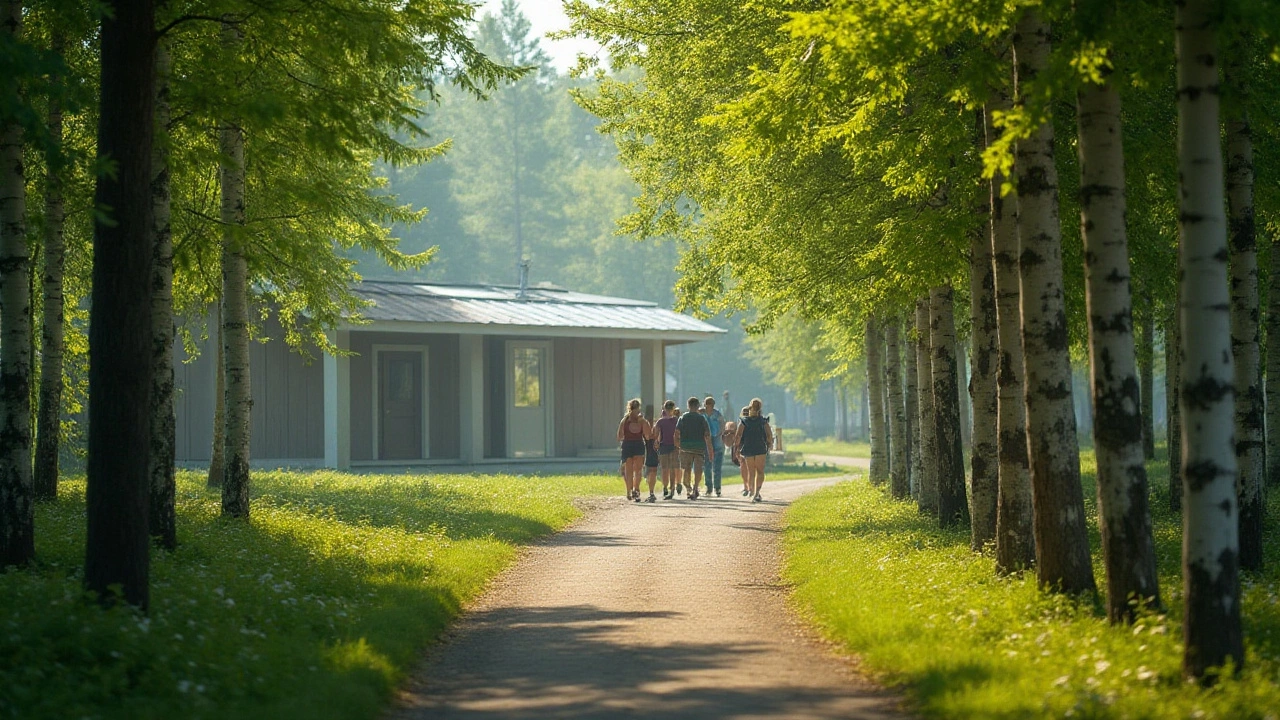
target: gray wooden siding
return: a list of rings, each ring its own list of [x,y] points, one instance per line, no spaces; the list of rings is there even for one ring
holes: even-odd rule
[[[556,456],[573,457],[585,451],[617,448],[616,429],[624,409],[623,341],[617,340],[579,338],[561,338],[554,341],[552,362],[555,376],[555,398],[554,415]]]
[[[460,457],[460,360],[459,335],[453,334],[386,333],[351,331],[351,350],[357,354],[350,358],[351,426],[351,459],[356,462],[373,460],[373,345],[389,345],[426,347],[428,356],[427,365],[429,459],[456,459]]]
[[[271,339],[268,343],[253,342],[250,349],[251,387],[253,402],[251,413],[251,457],[263,459],[312,461],[323,459],[323,369],[321,355],[315,350],[310,364],[282,341],[283,331],[272,319],[263,328],[263,334]],[[176,459],[180,462],[206,462],[210,459],[214,411],[216,348],[212,340],[199,343],[199,356],[190,361],[180,342],[174,347],[177,429]]]

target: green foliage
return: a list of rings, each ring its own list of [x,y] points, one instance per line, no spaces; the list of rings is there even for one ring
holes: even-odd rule
[[[968,531],[943,531],[917,513],[914,503],[893,501],[882,491],[859,480],[805,496],[789,510],[786,529],[787,578],[796,584],[798,601],[831,638],[861,657],[863,666],[885,681],[904,689],[912,705],[927,717],[1006,718],[1163,718],[1168,717],[1267,718],[1280,706],[1280,576],[1276,547],[1271,547],[1267,573],[1245,579],[1244,609],[1248,663],[1240,678],[1226,678],[1210,691],[1182,680],[1179,624],[1181,620],[1180,522],[1166,511],[1167,500],[1156,497],[1155,534],[1162,582],[1170,613],[1144,616],[1135,625],[1111,627],[1095,603],[1036,591],[1034,576],[997,578],[989,555],[970,552]],[[1083,459],[1091,527],[1097,528],[1091,456]],[[1152,465],[1152,487],[1165,487],[1168,467],[1162,463]]]
[[[126,609],[103,611],[80,596],[84,533],[84,482],[69,481],[56,504],[40,506],[37,528],[39,567],[0,575],[0,717],[217,718],[374,718],[394,687],[451,618],[515,557],[517,546],[564,526],[578,515],[571,498],[614,489],[606,476],[545,479],[504,476],[358,476],[329,473],[255,473],[254,521],[248,525],[220,520],[218,495],[205,489],[203,476],[185,472],[178,477],[179,548],[171,553],[152,553],[152,612],[145,618]]]
[[[803,440],[788,443],[785,449],[805,454],[857,458],[870,458],[870,446],[868,442],[846,442],[828,438],[824,439]]]

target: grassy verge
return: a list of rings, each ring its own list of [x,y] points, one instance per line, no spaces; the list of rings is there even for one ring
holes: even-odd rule
[[[603,476],[534,479],[505,476],[357,476],[327,473],[256,473],[252,523],[229,523],[218,518],[219,496],[204,489],[201,476],[184,472],[179,479],[180,548],[152,554],[152,612],[145,618],[126,609],[103,611],[85,602],[80,590],[84,535],[84,482],[66,482],[59,502],[39,507],[37,520],[39,567],[0,576],[0,718],[364,718],[373,717],[425,645],[513,558],[519,545],[563,527],[577,516],[572,497],[611,491],[613,479]]]
[[[807,440],[800,442],[789,443],[785,448],[789,451],[818,455],[825,455],[843,457],[870,458],[870,447],[868,442],[845,442],[829,439],[822,440]]]
[[[1098,605],[1039,593],[1031,576],[1003,580],[994,576],[992,558],[968,551],[968,532],[942,532],[917,514],[913,503],[893,501],[861,479],[810,494],[791,506],[786,532],[787,578],[795,584],[798,603],[831,638],[862,657],[864,666],[888,684],[899,686],[923,716],[977,718],[1277,718],[1280,714],[1280,553],[1274,525],[1270,529],[1266,573],[1245,579],[1244,607],[1248,664],[1241,676],[1204,691],[1180,678],[1181,641],[1180,520],[1166,511],[1167,465],[1151,464],[1155,497],[1155,527],[1163,596],[1170,614],[1148,616],[1132,627],[1109,627]],[[1092,456],[1085,455],[1086,493],[1099,581],[1103,578],[1098,556]],[[1280,513],[1280,498],[1272,494],[1271,518]]]

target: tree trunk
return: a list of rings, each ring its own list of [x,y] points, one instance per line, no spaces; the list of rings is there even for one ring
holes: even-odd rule
[[[990,195],[974,207],[982,220],[970,234],[970,294],[971,374],[967,389],[971,397],[972,417],[970,471],[971,527],[971,548],[979,552],[995,540],[998,510],[998,392],[996,384],[999,351],[994,268],[990,235]],[[979,147],[985,146],[981,139],[985,132],[983,121],[985,113],[979,112]]]
[[[955,342],[956,375],[960,429],[960,440],[962,449],[970,446],[972,435],[972,414],[970,408],[970,399],[968,387],[968,381],[967,354],[964,341],[958,335]]]
[[[870,442],[871,447],[870,480],[873,484],[882,484],[888,480],[889,472],[888,441],[885,422],[884,393],[884,382],[885,378],[882,357],[883,340],[878,322],[873,318],[869,317],[866,322],[865,346],[869,386]]]
[[[969,518],[965,482],[964,460],[960,429],[961,424],[957,370],[953,290],[948,286],[931,289],[930,297],[931,372],[933,388],[936,447],[938,511],[941,527],[948,527],[965,523]]]
[[[1176,28],[1180,243],[1181,255],[1182,348],[1180,397],[1183,428],[1184,528],[1184,671],[1192,677],[1204,678],[1208,670],[1232,660],[1238,670],[1244,662],[1240,607],[1237,471],[1234,443],[1234,364],[1231,349],[1224,183],[1220,140],[1217,17],[1218,4],[1209,0],[1183,0],[1175,6]]]
[[[919,512],[937,516],[938,511],[938,456],[935,414],[935,400],[932,365],[932,353],[929,309],[929,300],[927,296],[917,301],[915,315],[918,338],[917,359],[921,468],[917,501]]]
[[[24,133],[20,124],[15,121],[0,128],[0,569],[12,565],[26,565],[34,556],[34,492],[32,470],[30,387],[31,377],[31,336],[30,259],[26,235],[26,178],[23,160]],[[0,31],[9,37],[5,43],[17,43],[22,33],[22,3],[18,0],[3,0],[0,6]],[[10,77],[3,79],[2,102],[16,106],[20,102],[21,92],[15,73],[7,73]]]
[[[1141,412],[1133,330],[1129,259],[1125,226],[1125,192],[1120,95],[1109,79],[1104,85],[1086,84],[1077,93],[1078,152],[1080,169],[1081,230],[1084,246],[1086,293],[1100,527],[1106,582],[1107,615],[1111,623],[1132,622],[1141,605],[1160,605],[1144,451],[1144,424]],[[1150,399],[1151,384],[1143,384],[1144,402]]]
[[[1165,335],[1166,375],[1167,439],[1169,464],[1169,482],[1168,486],[1170,510],[1175,513],[1181,513],[1183,505],[1182,454],[1182,435],[1180,406],[1178,389],[1181,385],[1180,360],[1180,349],[1181,343],[1180,320],[1181,294],[1180,289],[1177,293],[1178,298],[1166,321]]]
[[[1239,503],[1239,563],[1242,570],[1261,570],[1263,563],[1263,492],[1265,468],[1264,421],[1265,409],[1260,377],[1258,273],[1253,197],[1254,174],[1253,170],[1251,129],[1247,113],[1239,112],[1226,123],[1227,149],[1226,184],[1229,218],[1231,317],[1231,343],[1234,360],[1234,384],[1236,395],[1234,417]],[[1233,86],[1230,64],[1225,82]]]
[[[1070,593],[1090,592],[1095,589],[1082,495],[1063,284],[1062,259],[1052,121],[1047,121],[1019,144],[1016,153],[1019,214],[1021,300],[1027,428],[1034,502],[1033,510],[1038,578],[1042,587]],[[1035,9],[1022,14],[1014,34],[1015,88],[1020,89],[1048,66],[1050,51],[1050,28]]]
[[[1137,348],[1137,364],[1139,369],[1141,410],[1140,417],[1142,432],[1142,445],[1145,459],[1155,459],[1154,397],[1154,306],[1148,295],[1145,299],[1146,311],[1140,314],[1141,324],[1140,343]],[[1099,423],[1101,419],[1095,418],[1095,424]]]
[[[1003,197],[1000,191],[1006,177],[998,173],[991,181],[991,234],[996,304],[997,336],[999,351],[997,374],[997,392],[998,498],[996,544],[996,566],[999,573],[1013,573],[1032,566],[1035,555],[1032,514],[1032,502],[1022,375],[1024,367],[1020,319],[1020,287],[1018,265],[1019,243],[1015,213],[1017,203],[1016,196]],[[1009,111],[1011,101],[1005,92],[993,91],[989,110]],[[993,112],[987,112],[987,136],[992,139],[997,131],[991,123]]]
[[[215,392],[211,455],[206,486],[210,488],[222,488],[225,471],[225,432],[226,418],[225,414],[226,382],[224,347],[224,336],[222,324],[223,313],[220,300],[213,304],[212,311],[213,315],[209,324],[209,331],[215,343]]]
[[[149,602],[149,546],[148,537],[151,310],[149,282],[152,262],[150,187],[153,137],[154,7],[152,0],[108,3],[112,12],[104,15],[100,36],[101,78],[97,152],[100,159],[109,158],[116,164],[114,175],[98,174],[95,207],[109,208],[109,221],[94,220],[93,300],[90,317],[89,420],[87,475],[87,521],[85,586],[105,603],[114,603],[118,586],[126,602],[145,610]]]
[[[870,382],[862,384],[861,401],[859,408],[859,439],[864,441],[869,440],[869,393]]]
[[[61,151],[64,136],[62,107],[57,93],[50,93],[47,125],[50,143],[57,149],[46,154],[45,222],[44,227],[44,265],[42,279],[43,311],[40,379],[39,383],[35,459],[33,479],[36,500],[56,500],[58,486],[63,380],[64,325],[63,275],[65,261],[63,175],[65,167]],[[50,83],[57,86],[61,79],[55,76]],[[55,44],[55,51],[61,52],[61,44]]]
[[[918,499],[921,470],[918,376],[918,362],[919,344],[910,330],[913,325],[909,322],[905,352],[906,360],[905,374],[906,378],[905,403],[907,435],[908,471],[908,483],[910,496]]]
[[[1265,381],[1267,484],[1270,488],[1280,487],[1280,235],[1272,235],[1268,281],[1268,307],[1266,321],[1266,374]]]
[[[890,487],[892,496],[900,500],[909,496],[909,470],[907,444],[907,432],[902,380],[900,337],[901,331],[901,319],[895,318],[890,320],[885,330],[887,359],[885,365],[888,402],[889,406],[890,468]]]
[[[245,219],[244,196],[245,192],[244,139],[242,128],[230,123],[222,127],[220,146],[224,164],[221,172],[223,237],[223,276],[222,333],[225,380],[225,469],[222,486],[222,512],[224,516],[249,519],[250,446],[250,413],[252,402],[250,390],[248,286],[247,264],[241,231]],[[236,30],[224,28],[224,36],[233,38],[230,42],[239,42]]]
[[[173,310],[173,250],[170,217],[171,192],[168,149],[163,137],[168,135],[170,122],[169,91],[169,56],[166,43],[160,42],[156,51],[155,121],[158,137],[153,146],[151,194],[153,206],[152,234],[154,255],[151,277],[152,332],[151,358],[153,371],[151,391],[151,428],[149,466],[150,486],[150,534],[163,548],[176,548],[175,471],[176,427],[173,355],[174,335]]]

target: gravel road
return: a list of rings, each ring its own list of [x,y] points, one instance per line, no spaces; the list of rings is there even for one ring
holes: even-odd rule
[[[404,689],[389,717],[399,720],[417,719],[612,718],[898,718],[897,698],[860,678],[848,663],[817,640],[789,611],[786,588],[778,580],[780,513],[791,500],[839,478],[765,483],[764,502],[752,504],[740,495],[741,485],[729,485],[723,497],[635,505],[619,498],[594,500],[584,520],[529,550],[437,646]]]

